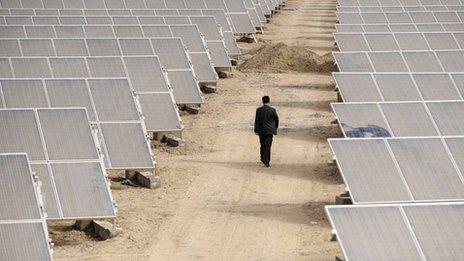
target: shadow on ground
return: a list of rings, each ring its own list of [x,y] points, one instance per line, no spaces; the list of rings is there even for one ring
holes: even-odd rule
[[[223,205],[211,205],[207,207],[207,210],[219,212],[224,212],[232,214],[243,215],[251,217],[276,220],[292,223],[326,227],[330,226],[324,210],[324,206],[332,203],[328,202],[314,201],[302,204],[262,204],[230,205],[231,204]]]
[[[193,163],[212,165],[244,171],[264,174],[265,175],[282,176],[290,178],[307,180],[319,182],[332,185],[338,185],[343,183],[342,179],[336,166],[329,166],[326,162],[314,164],[303,164],[271,163],[271,168],[264,168],[261,163],[255,162],[220,161],[203,161],[199,160],[197,161],[193,160],[188,162]]]

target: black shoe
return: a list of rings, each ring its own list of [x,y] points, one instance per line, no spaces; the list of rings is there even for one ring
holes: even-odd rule
[[[270,167],[270,164],[269,163],[265,163],[265,167]]]

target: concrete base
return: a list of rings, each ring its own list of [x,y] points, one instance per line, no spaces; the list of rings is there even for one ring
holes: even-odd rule
[[[125,179],[130,182],[136,185],[151,189],[155,189],[160,187],[161,185],[161,179],[150,172],[129,171],[126,171],[125,175]]]
[[[166,143],[170,146],[175,147],[183,146],[184,145],[182,140],[179,138],[169,135],[165,135],[161,140],[161,142]]]
[[[106,221],[93,221],[94,234],[104,240],[114,237],[121,234],[122,233],[122,229],[117,227],[111,223]]]
[[[79,220],[75,222],[74,227],[77,230],[85,232],[90,234],[95,237],[98,237],[104,240],[114,237],[121,234],[122,233],[122,229],[117,227],[113,224],[109,222],[100,220]]]
[[[233,77],[233,73],[229,71],[219,71],[218,74],[219,78],[222,79],[231,78]]]
[[[330,159],[332,160],[328,160],[327,163],[328,166],[333,167],[337,166],[336,160],[334,159]]]
[[[256,42],[256,39],[251,35],[246,35],[242,37],[237,40],[239,42],[252,43]]]
[[[201,109],[202,108],[195,106],[191,105],[187,105],[183,107],[183,111],[184,109],[187,113],[195,115],[200,113]]]
[[[216,93],[220,92],[220,88],[216,87],[217,86],[208,85],[204,85],[200,87],[202,88],[201,89],[203,93],[207,94]]]
[[[335,200],[335,204],[338,205],[348,205],[352,204],[352,201],[349,192],[346,192],[341,194],[337,196],[336,196]]]
[[[76,230],[83,231],[88,231],[91,226],[93,222],[92,220],[77,220],[74,225],[74,227]]]

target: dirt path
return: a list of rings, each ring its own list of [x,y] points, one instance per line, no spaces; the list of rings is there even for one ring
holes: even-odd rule
[[[342,182],[333,168],[328,167],[326,163],[331,157],[326,138],[340,135],[337,126],[329,123],[333,118],[329,104],[336,99],[331,74],[299,73],[245,73],[236,71],[233,79],[220,80],[221,94],[207,95],[203,113],[199,115],[184,115],[186,146],[181,148],[168,148],[157,145],[157,170],[163,181],[163,188],[155,190],[150,190],[113,185],[113,194],[119,206],[118,223],[125,231],[121,236],[102,242],[60,224],[51,227],[52,237],[56,245],[55,260],[332,260],[339,251],[337,243],[329,242],[330,228],[324,213],[324,205],[332,203],[335,195],[343,191]],[[272,44],[283,42],[289,46],[309,48],[321,55],[333,50],[332,28],[335,20],[334,16],[335,0],[289,0],[287,9],[269,24],[266,34],[257,36],[262,44]],[[255,109],[260,105],[260,97],[265,94],[270,96],[281,117],[282,127],[274,142],[272,168],[263,168],[258,163],[258,139],[252,128]],[[260,44],[244,44],[243,48],[252,48]]]
[[[325,138],[337,135],[337,127],[330,124],[332,117],[329,102],[335,99],[331,75],[301,74],[244,74],[237,72],[234,78],[220,82],[224,93],[208,100],[206,104],[207,117],[200,117],[194,122],[188,122],[189,128],[201,129],[205,133],[210,132],[208,141],[211,152],[183,156],[181,161],[185,168],[193,167],[199,173],[172,218],[164,225],[154,240],[149,258],[153,260],[302,260],[332,260],[338,252],[338,244],[329,242],[330,227],[325,218],[323,206],[332,202],[334,197],[342,188],[334,170],[327,167],[326,163],[331,157]],[[261,38],[267,41],[278,41],[285,40],[285,44],[311,47],[322,54],[330,50],[333,42],[329,25],[333,25],[333,9],[333,2],[291,1],[289,7],[298,9],[284,12]],[[282,129],[275,140],[272,166],[269,170],[258,165],[258,139],[253,133],[252,127],[255,107],[259,105],[259,98],[265,94],[270,95],[281,117]]]

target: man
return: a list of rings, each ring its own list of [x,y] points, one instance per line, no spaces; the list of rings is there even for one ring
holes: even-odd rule
[[[258,136],[259,134],[261,150],[260,148],[261,161],[266,167],[270,167],[271,155],[271,148],[273,139],[273,135],[277,135],[277,131],[279,124],[279,119],[276,110],[270,106],[269,107],[270,100],[269,96],[262,97],[263,106],[256,110],[255,123],[254,131]]]

